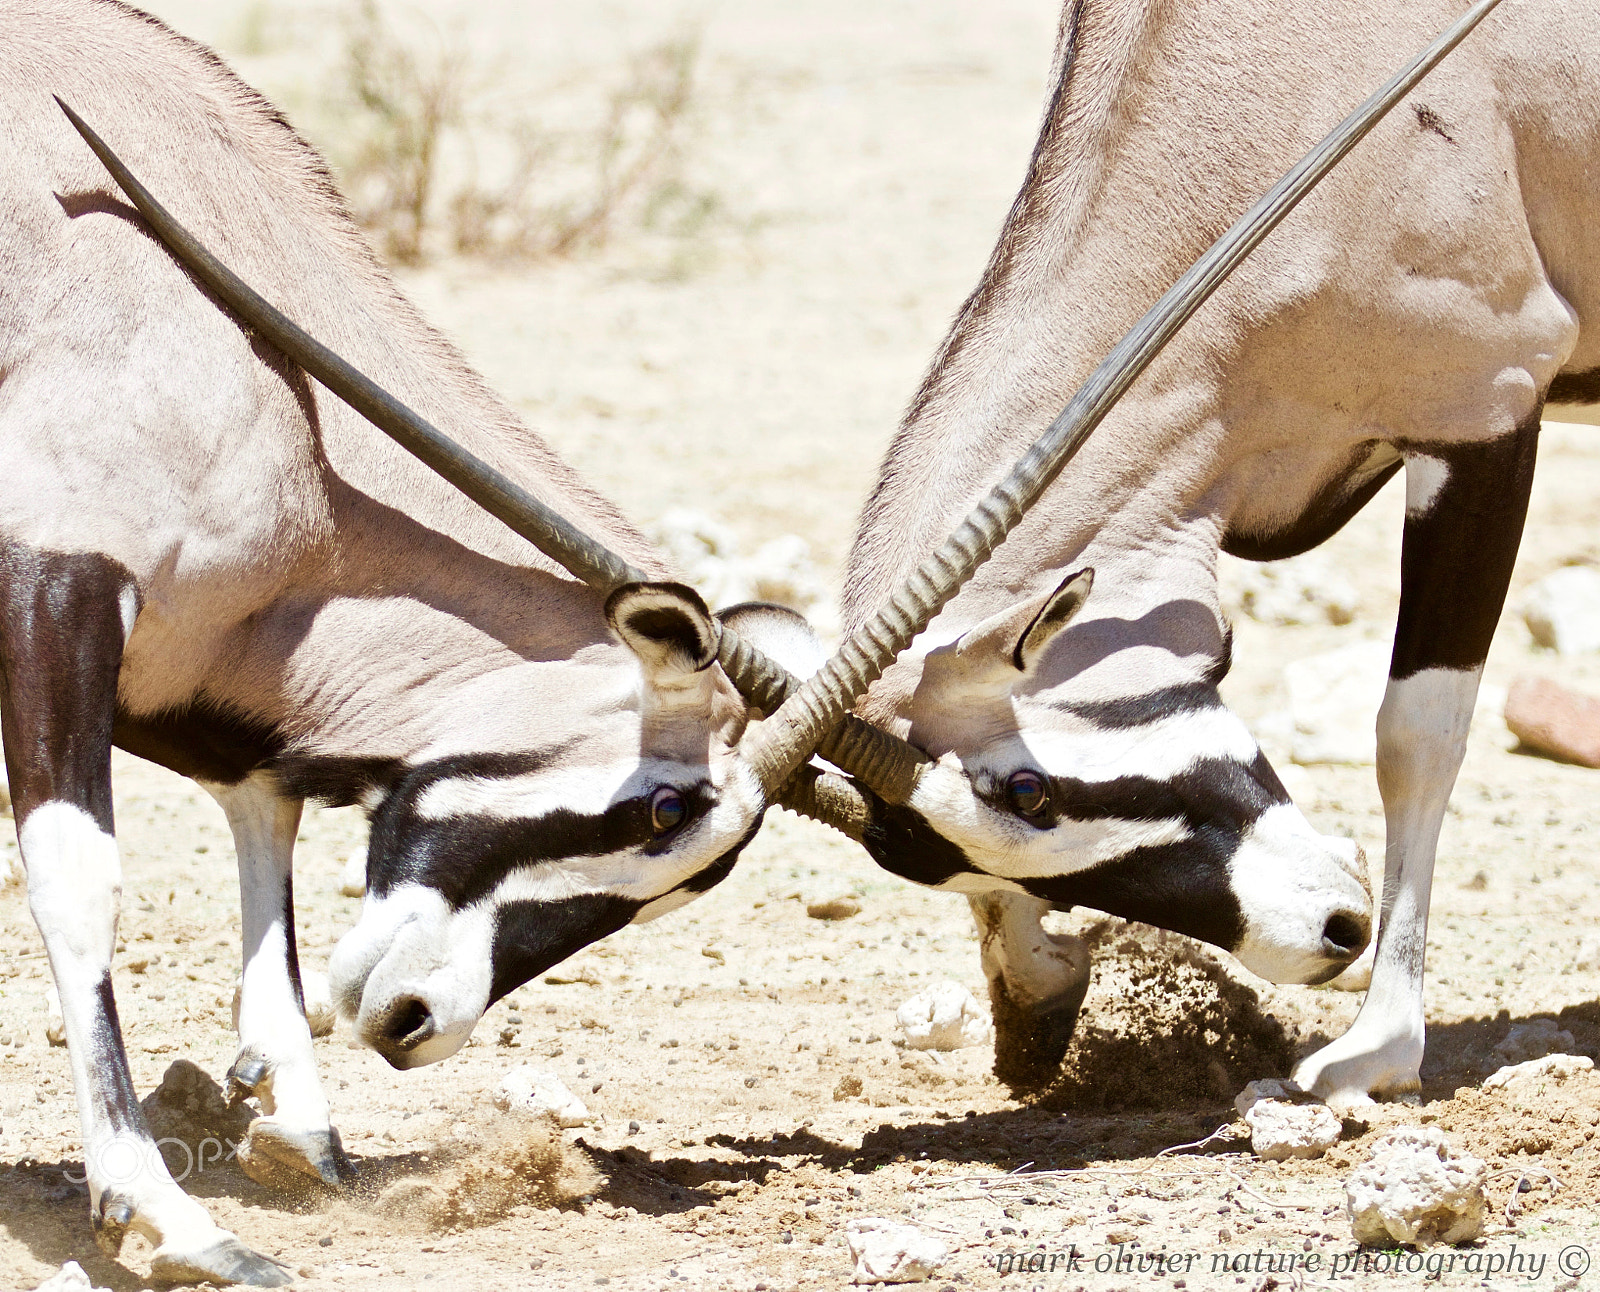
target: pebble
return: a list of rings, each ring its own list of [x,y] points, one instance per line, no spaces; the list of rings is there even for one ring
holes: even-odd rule
[[[503,1077],[495,1099],[496,1106],[505,1111],[518,1111],[534,1115],[551,1114],[563,1128],[583,1126],[591,1120],[587,1106],[553,1073],[536,1069],[528,1065],[522,1065],[511,1070]]]
[[[36,1292],[107,1292],[107,1290],[94,1287],[86,1273],[77,1262],[67,1261],[60,1270],[38,1286]]]
[[[1573,565],[1558,569],[1532,585],[1522,600],[1522,614],[1535,642],[1562,655],[1574,655],[1600,650],[1600,569],[1582,565]]]
[[[947,1051],[983,1044],[991,1040],[992,1028],[986,1013],[971,992],[959,983],[946,980],[923,989],[901,1004],[896,1012],[897,1023],[910,1049]]]
[[[1485,1194],[1486,1166],[1480,1159],[1453,1150],[1443,1133],[1434,1127],[1402,1126],[1377,1139],[1368,1160],[1353,1173],[1346,1185],[1346,1209],[1356,1239],[1364,1245],[1388,1247],[1398,1243],[1425,1247],[1434,1243],[1461,1244],[1481,1237],[1488,1214]]]
[[[834,898],[813,902],[807,905],[807,914],[810,918],[827,921],[836,921],[851,918],[859,914],[862,909],[861,901],[851,895],[843,895]]]
[[[1526,675],[1516,679],[1508,693],[1504,710],[1505,724],[1524,745],[1561,760],[1592,768],[1600,768],[1600,699],[1567,689],[1548,679]]]
[[[857,1284],[918,1282],[929,1278],[948,1258],[948,1250],[942,1241],[914,1226],[881,1217],[868,1217],[850,1221],[846,1227],[846,1239],[854,1264],[853,1282]]]

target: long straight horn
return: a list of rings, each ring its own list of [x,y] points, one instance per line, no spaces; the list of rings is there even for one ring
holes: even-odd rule
[[[607,595],[623,584],[646,581],[649,576],[575,526],[508,477],[463,447],[293,322],[222,263],[150,193],[106,143],[58,96],[56,102],[163,243],[241,319],[374,425],[468,497],[584,583]],[[855,719],[833,733],[822,752],[891,801],[902,802],[925,755],[896,737]],[[743,697],[761,714],[773,713],[798,686],[798,680],[729,629],[721,629],[718,660]]]
[[[1254,248],[1361,139],[1500,2],[1481,0],[1337,127],[1290,170],[1204,254],[1118,344],[1007,477],[982,500],[935,553],[925,560],[872,619],[842,644],[837,653],[769,719],[745,738],[745,755],[769,792],[785,785],[826,734],[909,643],[954,596],[1028,511],[1115,403],[1176,332]]]

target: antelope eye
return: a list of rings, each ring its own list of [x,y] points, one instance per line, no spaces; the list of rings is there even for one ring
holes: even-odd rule
[[[654,832],[658,836],[667,834],[678,828],[687,819],[688,807],[680,792],[668,787],[660,787],[654,793],[651,800],[651,819]]]
[[[1044,777],[1035,771],[1024,770],[1012,773],[1006,783],[1006,792],[1008,801],[1013,810],[1025,817],[1036,817],[1049,806],[1049,789]]]

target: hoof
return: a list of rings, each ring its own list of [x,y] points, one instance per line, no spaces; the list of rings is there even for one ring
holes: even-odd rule
[[[236,1104],[251,1096],[267,1075],[268,1067],[266,1060],[247,1051],[238,1056],[228,1071],[226,1082],[230,1102]]]
[[[151,1262],[151,1281],[156,1284],[167,1286],[208,1282],[219,1285],[243,1285],[263,1287],[289,1286],[293,1280],[286,1268],[253,1252],[231,1234],[224,1232],[218,1239],[203,1247],[185,1252],[171,1251],[165,1244],[153,1254]]]
[[[356,1170],[343,1149],[338,1131],[334,1128],[306,1130],[287,1126],[270,1117],[261,1117],[254,1120],[236,1148],[237,1159],[245,1173],[258,1183],[272,1188],[289,1191],[304,1190],[312,1181],[334,1189],[341,1188],[355,1178]]]
[[[98,1209],[92,1212],[91,1219],[96,1243],[104,1254],[113,1259],[117,1258],[134,1216],[134,1206],[108,1189],[101,1196]]]
[[[1016,1094],[1036,1092],[1051,1084],[1058,1076],[1073,1035],[1083,996],[1081,992],[1032,1011],[1019,1008],[1006,999],[1003,1005],[994,999],[995,1049],[994,1074]]]

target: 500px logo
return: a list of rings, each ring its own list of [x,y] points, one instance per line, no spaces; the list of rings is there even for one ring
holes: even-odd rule
[[[192,1146],[179,1138],[167,1137],[152,1142],[118,1139],[105,1146],[98,1157],[102,1187],[131,1184],[143,1178],[162,1178],[165,1174],[181,1184],[187,1177],[237,1157],[237,1143],[224,1137],[207,1136]],[[66,1169],[61,1173],[71,1184],[80,1185],[87,1183],[88,1173],[86,1168],[82,1175]]]

